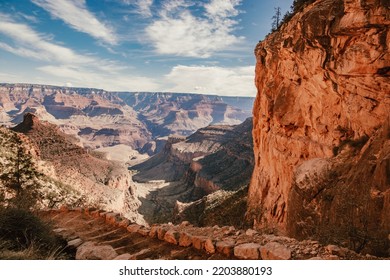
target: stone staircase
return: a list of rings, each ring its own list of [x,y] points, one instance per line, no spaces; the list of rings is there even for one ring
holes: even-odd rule
[[[76,250],[76,259],[130,259],[134,260],[139,259],[164,259],[168,260],[173,259],[188,259],[192,260],[211,259],[228,259],[227,255],[217,252],[209,253],[201,248],[204,242],[202,241],[197,245],[192,246],[192,241],[185,246],[179,246],[178,242],[171,239],[169,230],[166,230],[162,227],[156,227],[146,228],[136,224],[130,224],[128,220],[121,217],[119,214],[90,209],[69,209],[63,208],[60,210],[49,210],[40,212],[39,215],[42,219],[51,223],[54,228],[54,232],[68,242],[68,247]]]
[[[287,237],[261,234],[253,229],[238,230],[231,226],[219,227],[195,227],[186,221],[178,225],[169,224],[158,224],[147,227],[132,223],[118,214],[94,209],[69,209],[64,207],[58,210],[48,210],[39,212],[40,217],[53,225],[55,233],[60,236],[68,242],[68,248],[75,250],[75,258],[79,260],[96,259],[138,260],[155,259],[161,259],[170,260],[174,259],[191,260],[214,259],[265,259],[269,260],[308,259],[378,259],[373,256],[358,254],[351,250],[334,245],[325,246],[316,241],[307,240],[299,241]]]

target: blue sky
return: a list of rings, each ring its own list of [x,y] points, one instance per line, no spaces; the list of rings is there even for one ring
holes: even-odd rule
[[[16,82],[101,88],[114,91],[160,91],[185,92],[239,96],[255,96],[256,91],[253,84],[255,60],[253,50],[258,41],[264,38],[270,29],[275,7],[280,6],[283,14],[291,7],[292,0],[204,0],[198,1],[174,0],[30,0],[6,1],[2,0],[0,4],[0,82]]]

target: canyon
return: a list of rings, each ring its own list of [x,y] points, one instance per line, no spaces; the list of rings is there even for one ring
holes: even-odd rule
[[[156,222],[165,222],[183,219],[191,208],[191,203],[215,192],[222,196],[218,201],[223,202],[225,197],[233,195],[249,183],[253,165],[252,141],[251,136],[252,121],[250,118],[240,125],[212,125],[201,129],[189,136],[169,136],[162,151],[151,157],[145,156],[144,162],[129,167],[129,161],[111,160],[110,155],[97,150],[92,150],[79,146],[79,141],[75,136],[66,134],[56,125],[39,119],[35,114],[26,113],[22,122],[16,126],[9,129],[2,126],[1,138],[6,144],[0,154],[0,162],[2,166],[0,173],[0,187],[9,197],[18,200],[17,194],[10,192],[10,182],[21,174],[33,172],[34,176],[33,180],[18,180],[19,187],[27,192],[33,184],[39,198],[34,208],[57,208],[62,205],[92,207],[120,213],[130,221],[143,225],[149,225]],[[20,169],[25,156],[28,160],[28,168]],[[13,147],[13,153],[7,154],[8,146]],[[206,209],[196,209],[200,216]],[[118,151],[123,149],[124,145],[119,145]],[[188,217],[190,221],[199,222]],[[7,173],[16,175],[9,177]],[[240,213],[245,211],[244,205]],[[243,220],[240,214],[238,220]]]
[[[41,196],[37,212],[45,219],[56,224],[56,232],[80,250],[97,250],[94,246],[112,244],[110,258],[121,257],[129,259],[151,258],[254,259],[388,259],[390,255],[390,34],[390,12],[388,0],[318,0],[305,4],[287,21],[257,45],[254,52],[256,58],[255,81],[257,92],[256,98],[211,96],[175,93],[132,93],[26,84],[0,84],[0,167],[1,202],[15,195],[9,176],[13,159],[22,160],[29,164],[27,185],[36,184]]]
[[[73,135],[80,141],[80,145],[86,148],[93,149],[103,148],[107,152],[111,151],[110,147],[124,145],[129,147],[133,150],[132,157],[139,156],[139,152],[151,155],[159,151],[163,146],[167,136],[174,134],[188,136],[200,128],[216,123],[232,125],[239,124],[251,115],[252,106],[254,98],[249,97],[221,97],[213,95],[206,95],[171,93],[111,92],[99,89],[61,87],[45,85],[19,84],[0,84],[0,124],[11,127],[20,123],[26,113],[33,113],[41,120],[50,122],[59,126],[64,133]]]

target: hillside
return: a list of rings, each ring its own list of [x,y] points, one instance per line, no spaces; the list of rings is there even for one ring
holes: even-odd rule
[[[54,176],[52,166],[40,159],[38,151],[28,138],[23,135],[14,132],[4,127],[0,127],[0,207],[9,206],[25,208],[39,209],[47,207],[58,207],[59,205],[66,204],[73,207],[84,205],[85,198],[82,194],[72,187],[61,182]]]
[[[64,134],[56,125],[41,121],[33,114],[27,112],[22,123],[11,129],[2,128],[4,137],[10,135],[16,139],[21,139],[18,143],[29,146],[19,152],[20,157],[27,157],[31,160],[25,166],[35,170],[50,182],[54,182],[50,188],[54,189],[49,193],[40,182],[42,179],[32,180],[38,183],[33,187],[40,193],[44,192],[46,196],[52,196],[51,201],[44,203],[45,199],[38,199],[38,203],[44,204],[36,207],[41,208],[45,206],[58,207],[64,204],[74,205],[64,198],[59,199],[56,194],[67,190],[71,193],[76,193],[80,205],[118,211],[128,218],[134,221],[138,220],[137,208],[139,204],[135,196],[136,190],[126,166],[121,163],[106,160],[101,154],[89,151],[77,145],[74,137]],[[7,158],[12,162],[20,162],[17,157],[7,155],[8,151],[4,149],[0,156]],[[12,146],[12,141],[2,140]]]

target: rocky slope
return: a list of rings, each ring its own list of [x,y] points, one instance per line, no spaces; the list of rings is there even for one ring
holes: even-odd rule
[[[96,153],[91,153],[87,150],[75,144],[74,138],[61,132],[57,126],[46,122],[42,122],[33,114],[27,113],[24,118],[23,122],[11,129],[27,139],[34,149],[36,159],[42,162],[41,172],[52,179],[57,181],[83,196],[83,205],[96,206],[109,210],[114,210],[121,213],[130,219],[136,221],[138,216],[136,209],[139,203],[136,199],[135,194],[136,190],[126,166],[119,163],[109,161],[101,157]],[[56,202],[54,198],[52,202]]]
[[[257,228],[284,233],[301,238],[314,237],[329,238],[357,250],[380,254],[389,254],[389,226],[390,173],[388,167],[388,150],[389,138],[382,130],[390,112],[389,43],[390,10],[388,1],[378,1],[318,0],[297,14],[288,22],[257,45],[255,53],[257,59],[255,80],[258,92],[254,107],[253,131],[255,166],[249,191],[247,216],[254,220]]]
[[[28,138],[21,134],[16,133],[4,127],[0,127],[0,207],[8,206],[37,209],[48,207],[58,207],[58,204],[66,204],[70,206],[80,206],[86,201],[83,195],[71,187],[60,182],[53,175],[54,170],[51,165],[43,161],[39,158],[37,149]]]
[[[0,84],[0,123],[11,127],[21,122],[25,113],[32,112],[42,119],[58,125],[65,133],[74,135],[79,139],[83,146],[92,149],[124,144],[135,150],[146,152],[152,154],[158,151],[159,142],[157,138],[175,134],[188,135],[203,127],[213,123],[238,124],[251,115],[250,105],[253,104],[253,98],[237,98],[199,95],[193,94],[109,92],[97,89],[60,87],[44,85],[16,84]]]
[[[131,168],[139,172],[133,176],[134,180],[142,184],[162,182],[166,184],[163,188],[153,190],[145,199],[153,202],[155,211],[150,217],[154,219],[163,216],[163,211],[168,213],[163,221],[171,220],[174,206],[180,212],[192,205],[183,205],[184,202],[192,202],[217,191],[236,191],[249,183],[253,167],[253,152],[251,132],[253,120],[249,119],[237,126],[213,125],[199,130],[187,138],[183,137],[170,137],[163,151],[144,162]],[[187,216],[183,214],[182,218]]]

